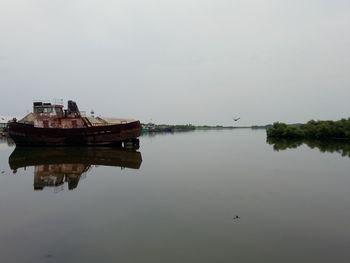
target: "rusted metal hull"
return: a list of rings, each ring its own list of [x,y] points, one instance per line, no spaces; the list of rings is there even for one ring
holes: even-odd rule
[[[135,121],[133,122],[120,124],[97,126],[78,128],[38,128],[33,125],[16,122],[11,122],[9,125],[9,135],[14,141],[17,146],[88,146],[119,145],[123,142],[133,140],[139,137],[141,133],[141,125],[139,121]]]

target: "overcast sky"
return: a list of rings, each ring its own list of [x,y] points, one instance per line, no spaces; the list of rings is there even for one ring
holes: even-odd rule
[[[219,124],[227,125],[238,124],[242,125],[271,123],[275,121],[294,122],[304,122],[310,119],[338,119],[350,116],[350,0],[151,0],[13,0],[0,2],[0,115],[23,115],[32,108],[32,100],[57,98],[76,100],[81,110],[93,109],[101,116],[134,117],[144,122],[168,123]],[[237,124],[231,120],[236,116],[242,117]]]

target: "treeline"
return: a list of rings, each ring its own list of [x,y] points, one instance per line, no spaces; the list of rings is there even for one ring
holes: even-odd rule
[[[175,125],[169,126],[175,131],[188,131],[195,130],[195,126],[191,125],[193,124],[188,124],[186,125]]]
[[[284,123],[277,122],[273,124],[271,128],[267,129],[267,138],[290,139],[303,139],[326,140],[335,140],[339,139],[346,140],[350,140],[350,118],[347,119],[342,119],[338,121],[318,121],[312,120],[305,124],[297,125],[288,125]]]
[[[147,124],[142,124],[142,132],[145,133],[158,133],[175,132],[190,131],[195,130],[195,126],[191,125],[193,124],[179,125],[170,125],[162,124],[158,125],[151,123]]]

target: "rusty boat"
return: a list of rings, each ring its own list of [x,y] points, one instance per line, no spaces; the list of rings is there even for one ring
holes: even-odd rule
[[[102,117],[85,116],[80,112],[76,102],[69,100],[66,110],[61,103],[39,102],[33,102],[33,112],[29,114],[20,120],[13,119],[8,125],[8,131],[9,135],[13,140],[17,146],[97,146],[120,145],[137,148],[139,147],[139,138],[142,128],[139,120],[131,119],[101,118]]]

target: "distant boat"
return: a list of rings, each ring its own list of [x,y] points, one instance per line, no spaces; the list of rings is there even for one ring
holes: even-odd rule
[[[67,109],[63,109],[63,105],[40,102],[33,102],[33,112],[22,119],[18,121],[16,119],[10,122],[8,126],[9,135],[14,141],[17,146],[81,146],[86,145],[90,146],[105,145],[120,145],[123,143],[138,148],[139,142],[138,138],[141,134],[141,125],[139,120],[129,119],[117,119],[96,117],[90,117],[82,116],[76,103],[70,100]]]

